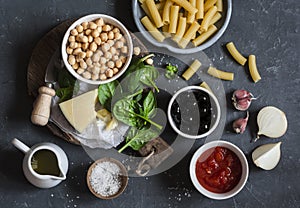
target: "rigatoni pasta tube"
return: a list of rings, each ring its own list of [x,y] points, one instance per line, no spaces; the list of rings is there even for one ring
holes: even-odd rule
[[[193,36],[200,27],[200,26],[197,21],[194,21],[193,23],[186,32],[183,37],[178,44],[180,48],[185,48]]]
[[[196,14],[196,18],[197,20],[202,19],[203,19],[204,15],[204,0],[196,0],[196,7],[198,10],[198,12]]]
[[[212,91],[208,84],[204,81],[200,84],[200,87],[202,87],[210,91],[211,93]]]
[[[147,16],[151,18],[151,15],[147,6],[144,2],[143,4],[142,2],[141,7],[144,11]],[[145,1],[146,0],[144,0],[144,1]]]
[[[172,0],[172,1],[180,6],[181,6],[187,11],[192,14],[195,14],[198,10],[191,4],[186,0]]]
[[[233,42],[230,42],[226,44],[226,47],[229,52],[234,59],[240,64],[244,66],[245,62],[246,64],[247,59],[239,53],[239,52],[236,48]]]
[[[201,62],[199,60],[195,59],[194,61],[187,70],[183,73],[182,77],[186,80],[189,80],[197,71],[200,67],[201,66]]]
[[[170,11],[171,7],[173,4],[172,0],[167,0],[164,6],[163,13],[163,24],[169,24],[170,20]]]
[[[170,14],[170,20],[169,29],[169,33],[176,33],[177,26],[178,20],[179,10],[179,6],[172,5],[171,7]]]
[[[211,25],[206,32],[201,33],[197,38],[192,41],[195,47],[196,46],[197,46],[201,44],[205,41],[213,34],[217,31],[217,27],[215,25]]]
[[[256,64],[256,59],[255,55],[250,55],[248,58],[248,63],[250,74],[252,78],[255,83],[259,81],[261,78],[261,77],[258,71]]]
[[[206,0],[204,6],[204,12],[206,12],[213,6],[214,6],[217,1],[218,0]]]
[[[187,19],[187,23],[192,24],[195,20],[195,14],[189,13],[188,12]],[[196,7],[196,0],[189,0],[189,2],[190,2],[192,6]]]
[[[217,11],[217,7],[215,6],[214,6],[210,8],[205,14],[203,19],[201,23],[200,31],[203,32],[207,31],[207,30],[209,26],[209,24],[211,20]]]
[[[165,37],[153,24],[148,17],[149,16],[146,16],[141,19],[141,21],[142,23],[152,36],[159,42],[164,42],[162,41],[166,38]]]
[[[215,14],[209,23],[209,25],[213,25],[214,24],[220,20],[222,16],[221,13],[217,12]]]
[[[223,10],[223,0],[217,0],[216,4],[217,10],[218,12],[222,12]]]
[[[176,33],[173,38],[173,40],[177,43],[181,40],[186,30],[186,19],[185,17],[181,17],[180,16],[179,21]]]
[[[225,80],[230,80],[231,82],[234,78],[234,73],[228,72],[223,71],[215,68],[213,67],[209,67],[207,73],[214,77]]]
[[[145,2],[147,6],[152,19],[156,27],[159,28],[163,26],[163,23],[161,17],[157,8],[155,4],[154,0],[146,0]]]
[[[169,32],[169,24],[165,24],[167,25],[163,25],[162,29],[163,35],[167,38],[171,37],[171,34]]]

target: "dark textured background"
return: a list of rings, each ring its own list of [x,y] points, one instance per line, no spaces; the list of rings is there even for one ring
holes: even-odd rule
[[[65,20],[91,13],[105,13],[116,17],[132,31],[136,31],[131,11],[131,1],[118,0],[112,1],[90,0],[80,1],[53,0],[49,1],[17,0],[12,1],[0,0],[0,90],[1,94],[0,105],[0,203],[2,208],[21,207],[121,207],[125,208],[168,207],[183,207],[187,208],[198,207],[300,207],[300,165],[299,90],[300,79],[299,68],[299,38],[300,20],[299,1],[291,0],[284,1],[272,0],[234,1],[232,17],[228,29],[219,41],[204,51],[218,68],[235,71],[236,77],[233,82],[223,82],[227,94],[238,88],[247,88],[260,99],[253,102],[250,111],[251,115],[256,115],[259,109],[267,105],[274,105],[285,111],[289,122],[288,131],[283,137],[275,140],[264,138],[255,143],[249,143],[257,128],[255,124],[255,116],[250,117],[250,126],[242,136],[233,134],[229,128],[231,121],[242,115],[228,104],[227,119],[228,124],[224,131],[223,139],[230,141],[239,146],[247,156],[250,166],[250,173],[248,181],[244,189],[236,196],[230,199],[222,201],[211,200],[198,193],[189,179],[188,166],[191,156],[197,146],[201,145],[203,141],[198,141],[196,147],[181,161],[174,167],[162,174],[146,178],[130,178],[126,191],[119,198],[109,201],[103,201],[96,198],[88,191],[85,181],[86,172],[91,160],[80,146],[75,146],[53,136],[48,129],[31,125],[30,118],[33,99],[27,96],[26,81],[27,67],[32,50],[42,36],[54,27]],[[19,138],[29,145],[45,141],[56,143],[64,149],[70,160],[68,178],[57,187],[45,190],[36,188],[28,183],[22,173],[22,164],[23,154],[12,146],[10,142],[13,137]],[[256,146],[274,141],[282,141],[282,157],[277,167],[271,171],[264,171],[255,167],[250,159],[251,153]],[[257,58],[257,64],[262,76],[262,80],[256,84],[252,82],[247,71],[232,60],[224,49],[224,43],[233,40],[244,54],[255,54]]]

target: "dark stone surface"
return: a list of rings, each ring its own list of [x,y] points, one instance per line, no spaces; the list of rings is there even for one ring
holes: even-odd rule
[[[250,90],[255,96],[259,96],[258,100],[252,103],[250,111],[251,115],[249,129],[242,135],[236,135],[230,130],[231,121],[244,115],[234,110],[229,102],[227,113],[227,124],[222,138],[232,142],[240,147],[247,156],[250,167],[249,179],[244,189],[236,196],[230,199],[222,201],[217,201],[206,198],[196,191],[189,178],[188,169],[189,161],[196,148],[204,142],[199,140],[188,155],[175,166],[164,173],[146,178],[130,178],[127,189],[119,198],[109,201],[98,200],[88,190],[85,180],[87,169],[92,161],[80,146],[75,146],[55,137],[45,128],[35,126],[31,124],[30,119],[33,99],[27,96],[26,83],[26,71],[31,53],[35,45],[43,35],[62,21],[91,13],[105,13],[116,17],[120,20],[132,31],[136,31],[131,12],[131,1],[125,1],[117,0],[113,1],[105,0],[65,1],[61,0],[45,1],[20,0],[10,1],[1,0],[0,15],[0,64],[0,89],[1,95],[0,104],[1,108],[0,113],[0,203],[2,208],[20,207],[122,207],[126,208],[167,207],[204,207],[300,207],[300,150],[299,106],[300,99],[298,87],[300,83],[299,40],[300,19],[299,2],[292,0],[283,1],[275,0],[234,1],[232,17],[228,29],[220,40],[214,45],[205,51],[216,67],[222,69],[235,72],[235,81],[223,83],[229,98],[232,91],[238,88],[244,88]],[[36,188],[28,183],[22,172],[22,162],[23,154],[12,146],[10,142],[13,137],[22,139],[26,144],[31,145],[44,141],[56,143],[63,148],[69,157],[70,165],[67,179],[55,188],[45,190]],[[255,117],[259,109],[268,105],[273,105],[281,109],[286,113],[289,123],[288,132],[281,138],[273,140],[264,137],[255,143],[250,143],[253,133],[257,130]],[[254,166],[251,157],[251,151],[263,143],[282,141],[282,157],[277,167],[270,171],[264,171]],[[240,51],[246,54],[255,54],[257,58],[257,64],[262,76],[262,80],[256,84],[252,82],[247,70],[234,62],[224,48],[224,43],[234,41]]]

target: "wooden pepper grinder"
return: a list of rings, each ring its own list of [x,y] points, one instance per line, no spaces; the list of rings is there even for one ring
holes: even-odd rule
[[[31,119],[32,123],[37,125],[44,126],[47,124],[50,116],[50,110],[52,98],[55,94],[55,90],[51,88],[53,84],[49,83],[48,82],[47,86],[43,86],[39,88],[38,93],[39,91],[39,94],[34,104],[33,109],[31,116]]]

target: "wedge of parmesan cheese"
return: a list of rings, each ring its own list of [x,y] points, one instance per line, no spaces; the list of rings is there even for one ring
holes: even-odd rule
[[[68,121],[77,131],[81,133],[86,129],[88,125],[94,121],[96,117],[95,105],[98,93],[98,89],[97,89],[90,91],[71,99],[66,101],[59,104],[59,106],[63,114]]]

